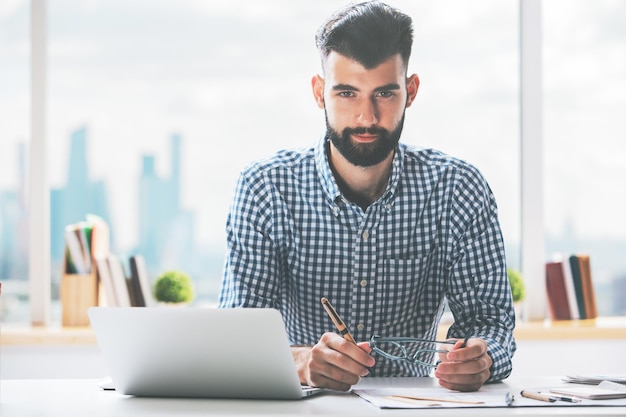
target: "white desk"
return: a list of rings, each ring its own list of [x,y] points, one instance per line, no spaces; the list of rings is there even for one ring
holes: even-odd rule
[[[626,407],[541,407],[405,410],[381,410],[350,393],[324,394],[297,401],[197,399],[142,398],[124,396],[112,391],[103,391],[96,384],[96,380],[86,379],[48,380],[44,379],[34,380],[0,380],[0,416],[5,417],[38,416],[64,417],[83,416],[218,416],[290,416],[317,415],[344,417],[349,416],[404,416],[411,415],[449,417],[468,416],[503,416],[510,415],[521,416],[626,416]],[[520,389],[561,385],[559,378],[528,378],[509,380],[502,384],[488,385],[496,389],[508,387],[518,398]],[[429,378],[400,378],[393,381],[394,386],[405,384],[411,386],[436,387],[436,381]],[[374,378],[364,378],[368,388],[381,381]]]

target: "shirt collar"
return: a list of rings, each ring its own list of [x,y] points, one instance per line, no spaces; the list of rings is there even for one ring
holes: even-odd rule
[[[341,193],[337,185],[331,170],[327,155],[328,146],[328,142],[325,135],[320,138],[317,144],[315,151],[315,156],[317,169],[320,181],[327,196],[331,203],[334,203],[337,199],[341,197]]]

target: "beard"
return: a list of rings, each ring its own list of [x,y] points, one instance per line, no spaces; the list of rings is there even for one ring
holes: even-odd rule
[[[327,127],[326,139],[331,141],[334,146],[345,159],[355,166],[367,167],[375,165],[383,161],[396,147],[399,141],[403,127],[404,119],[404,114],[394,130],[390,132],[386,129],[378,127],[374,127],[366,128],[362,127],[356,128],[346,128],[340,133],[331,127],[326,114],[326,129]],[[378,139],[370,143],[358,143],[351,138],[351,134],[366,134],[364,133],[378,135]]]

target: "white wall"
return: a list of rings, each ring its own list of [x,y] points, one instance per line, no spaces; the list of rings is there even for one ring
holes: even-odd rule
[[[569,340],[550,341],[540,340],[518,340],[518,349],[513,360],[513,376],[542,375],[593,374],[619,374],[626,375],[626,362],[623,358],[623,353],[626,349],[626,339],[591,340],[587,339],[573,339]]]
[[[62,378],[99,378],[109,375],[106,366],[97,345],[4,345],[0,347],[0,379]]]

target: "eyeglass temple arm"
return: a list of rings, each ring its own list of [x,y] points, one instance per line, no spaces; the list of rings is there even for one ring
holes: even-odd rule
[[[476,317],[475,306],[473,306],[471,314],[471,317],[469,325],[466,334],[466,336],[461,347],[463,348],[466,347],[468,341],[471,336],[473,335],[474,331],[475,321]]]

